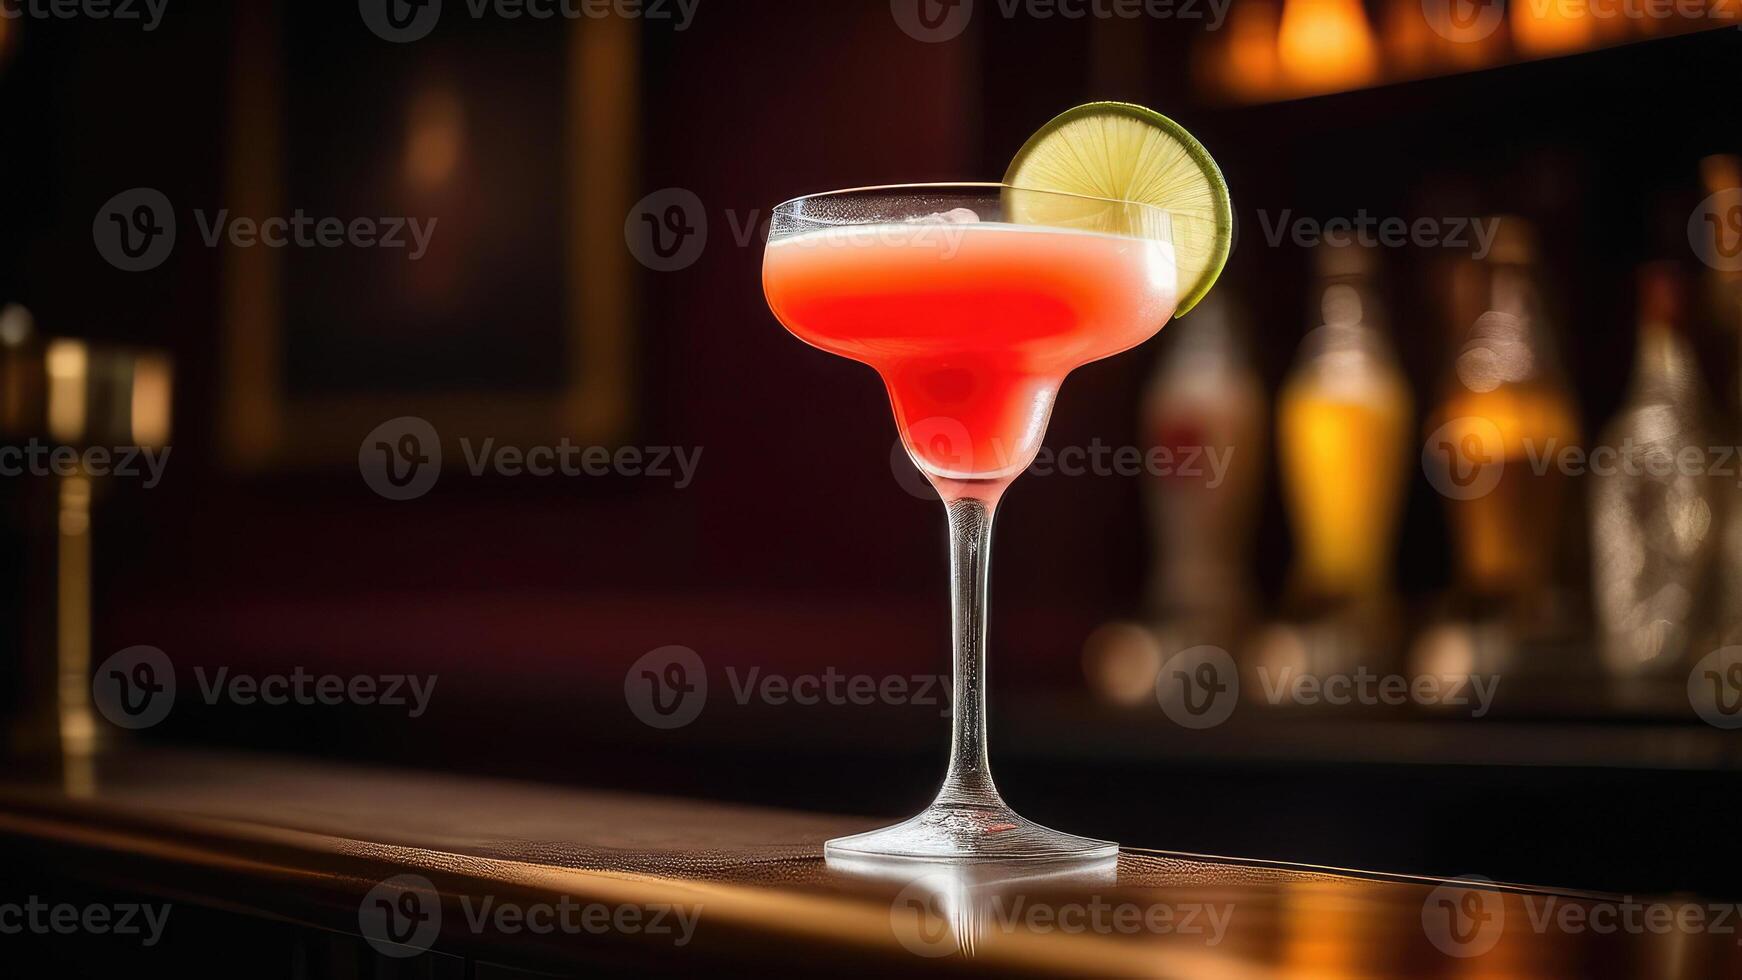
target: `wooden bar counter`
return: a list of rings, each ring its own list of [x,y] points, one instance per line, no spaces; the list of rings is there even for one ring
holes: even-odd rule
[[[108,755],[73,785],[12,776],[0,784],[0,949],[53,959],[60,975],[97,975],[134,964],[198,975],[313,977],[502,977],[703,971],[890,976],[933,973],[1062,976],[1240,977],[1551,976],[1699,977],[1742,975],[1734,922],[1718,923],[1722,909],[1691,896],[1614,896],[1458,880],[1439,880],[1132,849],[1100,867],[927,866],[896,871],[828,866],[821,843],[878,821],[281,758],[154,749]],[[95,935],[47,927],[14,929],[28,899],[45,906],[157,907],[161,929],[154,942],[110,927]]]

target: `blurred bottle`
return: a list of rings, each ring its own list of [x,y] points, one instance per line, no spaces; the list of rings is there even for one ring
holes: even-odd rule
[[[0,477],[0,747],[15,758],[43,749],[52,727],[47,710],[56,697],[58,677],[49,658],[31,655],[52,624],[53,594],[40,570],[51,567],[55,541],[47,531],[55,516],[55,500],[47,481],[16,474]],[[0,302],[0,447],[22,449],[46,431],[47,376],[44,344],[27,309],[20,304]]]
[[[1611,463],[1592,458],[1592,531],[1594,599],[1604,665],[1612,675],[1624,678],[1685,670],[1695,617],[1714,546],[1714,489],[1711,481],[1706,399],[1687,332],[1686,287],[1672,264],[1658,263],[1641,269],[1637,360],[1625,405],[1605,429],[1600,444]]]
[[[1147,486],[1153,560],[1148,602],[1151,619],[1160,626],[1174,625],[1194,635],[1180,639],[1187,643],[1214,642],[1229,646],[1251,611],[1253,587],[1248,576],[1250,549],[1260,496],[1266,404],[1264,388],[1250,358],[1245,331],[1228,298],[1213,293],[1190,315],[1168,330],[1144,401],[1142,430],[1151,453],[1164,463],[1163,472],[1152,474]]]
[[[1724,260],[1733,258],[1742,244],[1742,230],[1736,227],[1737,220],[1731,210],[1742,203],[1742,158],[1731,155],[1714,155],[1701,160],[1700,168],[1705,195],[1725,210],[1724,214],[1702,214],[1703,221],[1698,227],[1712,236],[1710,242],[1700,242],[1700,253],[1706,269],[1702,299],[1704,316],[1720,329],[1730,332],[1735,340],[1742,341],[1742,268],[1731,268],[1737,262]],[[1742,398],[1742,390],[1735,393]]]
[[[1730,155],[1714,155],[1701,161],[1702,182],[1708,199],[1721,206],[1725,213],[1712,215],[1703,227],[1714,237],[1700,253],[1706,265],[1702,293],[1703,318],[1714,332],[1728,340],[1737,355],[1725,372],[1732,383],[1723,425],[1732,446],[1742,446],[1742,268],[1724,258],[1735,255],[1742,239],[1731,218],[1734,208],[1742,207],[1742,158]],[[1742,478],[1734,477],[1719,487],[1722,519],[1718,535],[1719,567],[1709,648],[1742,643]]]
[[[46,403],[43,344],[36,331],[32,315],[23,305],[16,303],[0,303],[0,440],[33,434],[42,426],[42,406]]]
[[[1580,437],[1575,403],[1563,377],[1537,285],[1536,252],[1532,229],[1518,218],[1502,217],[1488,257],[1459,267],[1452,305],[1456,322],[1468,323],[1438,408],[1427,419],[1428,443],[1424,450],[1445,466],[1448,480],[1464,474],[1469,484],[1445,493],[1461,592],[1482,604],[1499,605],[1518,627],[1542,626],[1559,550],[1567,478],[1556,462],[1562,452],[1577,448]],[[1481,310],[1472,320],[1464,319],[1472,308]]]
[[[1396,531],[1407,472],[1408,439],[1413,399],[1384,334],[1383,314],[1375,297],[1370,248],[1325,246],[1318,253],[1317,309],[1323,324],[1308,333],[1278,399],[1277,426],[1283,488],[1296,548],[1291,591],[1296,601],[1369,601],[1388,595]]]

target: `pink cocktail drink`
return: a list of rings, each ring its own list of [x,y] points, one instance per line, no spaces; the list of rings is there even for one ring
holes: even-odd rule
[[[791,333],[818,348],[868,364],[883,377],[906,451],[945,500],[949,523],[954,667],[950,761],[936,799],[920,813],[895,825],[827,841],[824,849],[832,867],[875,871],[889,861],[1067,861],[1111,866],[1117,844],[1066,834],[1027,820],[1004,802],[992,778],[986,744],[985,641],[992,522],[1003,490],[1035,459],[1062,379],[1078,366],[1126,350],[1153,336],[1173,315],[1180,295],[1171,212],[1133,201],[1035,190],[1004,184],[953,184],[865,188],[797,198],[774,209],[762,280],[770,308]]]
[[[1157,332],[1174,313],[1177,290],[1173,249],[1166,240],[1004,222],[950,223],[915,222],[824,227],[770,243],[766,253],[763,284],[772,311],[793,334],[816,347],[866,363],[878,371],[887,386],[901,437],[914,460],[946,497],[974,494],[976,486],[992,497],[1031,463],[1040,445],[1057,390],[1071,369],[1139,345]]]

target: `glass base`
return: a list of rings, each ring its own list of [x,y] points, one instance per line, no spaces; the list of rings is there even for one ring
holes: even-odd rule
[[[906,861],[1089,862],[1117,856],[1118,844],[1066,834],[1026,820],[1001,802],[993,804],[935,803],[917,815],[896,825],[825,842],[825,857],[833,861],[859,859]]]

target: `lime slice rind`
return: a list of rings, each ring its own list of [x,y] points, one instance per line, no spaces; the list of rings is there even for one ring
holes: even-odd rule
[[[1012,221],[1148,237],[1165,237],[1173,243],[1181,295],[1175,316],[1186,314],[1209,291],[1225,264],[1232,246],[1232,210],[1226,183],[1212,157],[1197,140],[1171,119],[1146,108],[1126,103],[1106,102],[1078,106],[1052,120],[1022,146],[1003,181],[1015,190],[1006,194],[1006,213]],[[1168,217],[1159,220],[1149,208],[1162,209]],[[1054,193],[1022,195],[1021,189]]]

